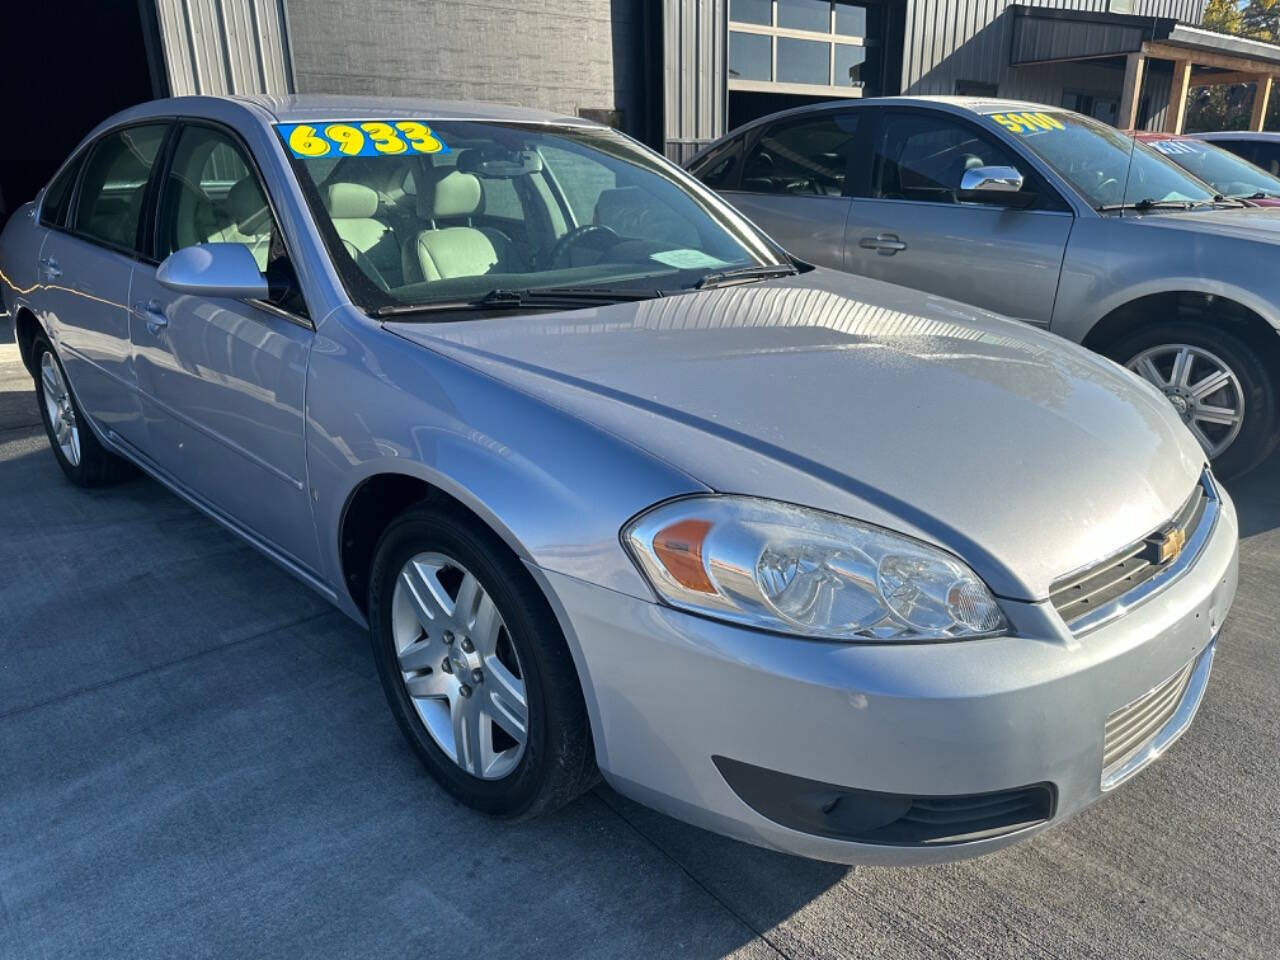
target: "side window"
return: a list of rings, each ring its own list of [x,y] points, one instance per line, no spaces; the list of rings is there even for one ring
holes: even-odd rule
[[[1248,158],[1254,164],[1274,175],[1280,175],[1280,146],[1269,143],[1257,142],[1252,145],[1252,156]]]
[[[238,243],[247,246],[265,275],[277,234],[276,226],[262,187],[243,155],[240,147],[227,135],[215,129],[194,125],[184,127],[180,135],[160,198],[156,235],[156,257],[162,259],[178,249],[202,243]]]
[[[798,195],[837,196],[847,195],[846,186],[855,146],[859,116],[846,113],[829,112],[808,119],[779,123],[767,129],[754,144],[744,162],[740,189],[753,192]]]
[[[513,179],[484,177],[480,179],[483,199],[483,211],[485,215],[511,220],[524,221],[525,215]]]
[[[737,137],[708,154],[691,172],[696,177],[709,187],[719,190],[729,190],[736,189],[738,185],[743,145],[743,137]]]
[[[886,114],[882,120],[874,147],[873,196],[880,198],[954,204],[963,202],[959,190],[964,173],[969,169],[984,166],[1015,166],[1029,177],[1028,164],[1018,162],[1011,152],[967,125],[941,115],[929,114]]]
[[[42,201],[40,221],[44,226],[60,227],[65,225],[76,178],[83,162],[83,153],[68,164],[65,168],[49,186]]]
[[[131,128],[106,135],[93,146],[86,163],[72,224],[73,229],[84,236],[123,248],[136,249],[138,229],[148,180],[167,128],[164,123]]]

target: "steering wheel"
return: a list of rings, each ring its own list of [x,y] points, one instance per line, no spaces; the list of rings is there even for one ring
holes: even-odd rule
[[[583,224],[563,235],[555,244],[547,256],[546,261],[549,267],[568,266],[568,263],[562,263],[570,249],[578,245],[588,238],[596,238],[592,245],[602,250],[618,243],[621,239],[613,229],[599,224]]]

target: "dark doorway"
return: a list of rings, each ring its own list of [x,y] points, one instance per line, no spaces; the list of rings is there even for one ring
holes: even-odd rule
[[[68,153],[94,125],[118,110],[164,93],[163,69],[155,70],[148,51],[157,51],[154,0],[11,0],[0,5],[0,63],[4,64],[4,80],[0,87],[0,116],[11,135],[0,158],[0,224],[16,208],[34,197]]]

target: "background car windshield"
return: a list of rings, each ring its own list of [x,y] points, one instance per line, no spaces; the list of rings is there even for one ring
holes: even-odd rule
[[[353,301],[366,309],[477,298],[494,289],[530,289],[571,286],[639,291],[684,288],[711,272],[742,266],[783,263],[781,252],[711,193],[687,188],[675,168],[612,131],[597,128],[469,121],[432,121],[433,150],[370,156],[343,156],[339,150],[317,158],[294,157],[295,169]]]
[[[1170,139],[1151,142],[1153,148],[1210,185],[1222,195],[1237,199],[1261,196],[1280,196],[1280,179],[1226,150],[1202,141],[1186,139]]]
[[[1016,137],[1067,181],[1095,207],[1137,203],[1143,201],[1211,201],[1217,193],[1158,152],[1109,126],[1077,114],[1055,112],[1048,115],[1057,123],[1048,129],[1028,124],[1020,125]]]

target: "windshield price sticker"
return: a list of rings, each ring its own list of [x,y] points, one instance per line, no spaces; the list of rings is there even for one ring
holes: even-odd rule
[[[1024,135],[1033,135],[1055,130],[1065,130],[1065,125],[1051,115],[1041,112],[1021,112],[991,114],[990,118],[1015,134]]]
[[[1150,144],[1158,151],[1166,155],[1182,155],[1195,154],[1199,152],[1196,148],[1192,146],[1186,141],[1166,140],[1160,140]]]
[[[284,124],[277,125],[278,132],[291,154],[304,160],[331,156],[374,156],[412,153],[427,154],[450,152],[449,148],[425,122],[413,120],[366,121]]]

